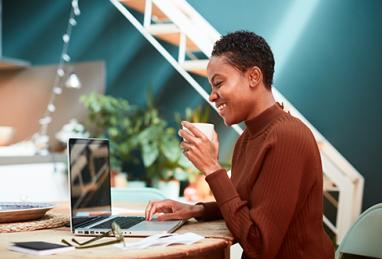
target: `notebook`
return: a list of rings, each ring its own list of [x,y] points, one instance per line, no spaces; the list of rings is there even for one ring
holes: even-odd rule
[[[111,199],[110,164],[109,140],[105,139],[89,139],[69,138],[68,143],[69,185],[71,214],[70,223],[72,232],[76,235],[101,235],[111,230],[111,225],[115,220],[121,228],[124,236],[148,236],[163,233],[170,233],[174,231],[185,222],[181,220],[167,221],[146,221],[144,217],[136,217],[112,215]]]
[[[14,251],[21,252],[26,254],[37,255],[48,255],[60,253],[74,250],[75,248],[71,246],[67,246],[58,244],[51,243],[40,241],[35,241],[31,242],[14,242],[13,245],[9,246],[8,249]]]

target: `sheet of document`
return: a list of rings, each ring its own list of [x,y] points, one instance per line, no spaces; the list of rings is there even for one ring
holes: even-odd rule
[[[190,232],[181,234],[173,233],[161,234],[153,235],[136,242],[122,243],[117,244],[114,246],[124,249],[132,250],[137,249],[142,249],[150,247],[159,246],[166,246],[180,244],[185,245],[189,245],[204,239],[204,237],[200,235]]]

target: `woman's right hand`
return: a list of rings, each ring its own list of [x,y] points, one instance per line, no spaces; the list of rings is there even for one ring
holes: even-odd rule
[[[146,220],[152,220],[154,214],[160,213],[157,218],[159,221],[170,220],[185,220],[189,219],[193,217],[198,217],[203,214],[204,206],[200,204],[194,205],[187,204],[172,200],[166,199],[167,200],[155,201],[150,201],[146,207],[145,212],[145,216]]]

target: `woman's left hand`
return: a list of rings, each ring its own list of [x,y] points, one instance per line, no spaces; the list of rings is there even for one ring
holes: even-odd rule
[[[178,133],[183,139],[181,146],[186,157],[192,162],[194,166],[202,172],[206,176],[222,168],[218,161],[218,149],[219,145],[217,133],[214,131],[213,137],[211,141],[209,140],[207,136],[200,131],[190,123],[186,121],[182,121],[182,126],[188,129],[190,133],[183,129],[180,129]]]

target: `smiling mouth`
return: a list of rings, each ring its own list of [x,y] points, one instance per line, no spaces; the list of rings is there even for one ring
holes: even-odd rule
[[[225,109],[227,105],[225,104],[219,104],[221,105],[217,105],[217,108],[219,112],[221,112]]]

